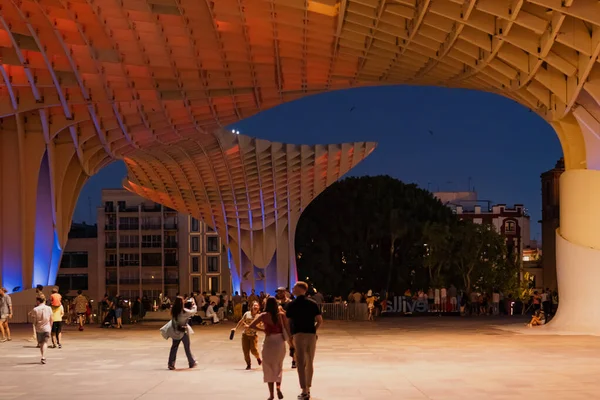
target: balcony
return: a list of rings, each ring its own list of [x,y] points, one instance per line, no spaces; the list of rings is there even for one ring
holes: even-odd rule
[[[120,265],[121,266],[125,267],[132,266],[138,267],[139,265],[139,261],[137,260],[121,260]]]
[[[120,224],[119,226],[119,230],[137,230],[139,229],[139,225],[124,224]]]
[[[109,242],[105,243],[105,248],[111,249],[115,249],[117,247],[117,243],[115,242]]]
[[[159,212],[161,209],[161,205],[159,204],[155,204],[151,206],[146,205],[142,205],[142,210],[145,212]]]
[[[178,228],[178,224],[174,224],[170,223],[172,224],[164,224],[164,229],[167,230],[177,230]]]
[[[165,278],[164,281],[165,284],[178,284],[179,282],[178,278]]]
[[[161,243],[152,242],[150,243],[146,242],[142,242],[142,248],[159,248],[161,247]]]
[[[140,209],[136,206],[130,207],[119,206],[117,210],[121,213],[127,213],[136,212],[136,214],[139,210]]]
[[[116,267],[117,265],[117,264],[116,260],[106,260],[105,262],[105,266],[108,267]]]
[[[153,279],[142,279],[142,283],[145,284],[158,284],[158,285],[162,283],[162,281],[159,276],[159,278]]]
[[[142,230],[159,230],[161,229],[161,225],[159,224],[143,224],[142,226]]]
[[[139,242],[137,243],[119,243],[119,247],[122,248],[139,248]]]
[[[177,267],[178,265],[178,261],[177,259],[173,259],[165,258],[165,267]]]
[[[177,249],[178,247],[178,243],[175,241],[165,241],[165,249]]]
[[[121,278],[118,282],[122,285],[134,284],[136,285],[140,283],[140,279],[138,278]]]
[[[106,280],[106,284],[109,285],[116,285],[117,283],[117,279],[115,278],[107,278]]]
[[[116,224],[106,224],[105,227],[105,231],[116,231]]]

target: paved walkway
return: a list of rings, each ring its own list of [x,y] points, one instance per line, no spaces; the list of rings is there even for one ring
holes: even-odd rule
[[[377,322],[327,322],[318,342],[313,398],[319,400],[370,400],[483,399],[488,400],[529,399],[560,400],[597,399],[600,395],[600,338],[588,336],[555,336],[525,335],[496,327],[516,320],[485,318],[388,318]],[[230,324],[196,328],[191,345],[200,365],[196,370],[167,371],[166,366],[170,343],[162,339],[156,323],[117,330],[105,330],[93,327],[81,333],[66,327],[63,349],[49,349],[48,364],[40,365],[38,350],[27,339],[31,327],[17,326],[12,342],[0,343],[0,399],[54,399],[75,398],[85,400],[157,400],[191,398],[234,400],[267,399],[267,392],[259,367],[246,372],[238,336],[233,342],[228,340]],[[295,399],[299,392],[296,372],[290,369],[290,359],[286,357],[283,390],[286,399]],[[186,367],[184,349],[180,349],[178,367]]]

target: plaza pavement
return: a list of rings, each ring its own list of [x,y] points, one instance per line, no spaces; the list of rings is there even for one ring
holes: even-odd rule
[[[487,400],[514,399],[574,400],[600,398],[600,337],[586,336],[527,335],[504,329],[498,329],[498,325],[522,323],[521,319],[493,318],[424,317],[420,318],[392,318],[373,322],[326,322],[318,340],[313,396],[317,400],[372,400],[483,399]],[[246,400],[268,398],[260,368],[254,363],[254,369],[246,372],[238,333],[233,341],[228,340],[231,323],[196,328],[191,347],[199,363],[198,369],[188,370],[183,349],[178,353],[178,371],[168,371],[166,367],[170,342],[160,338],[158,321],[116,330],[108,330],[92,327],[78,333],[73,327],[65,327],[62,349],[49,349],[47,364],[41,366],[39,352],[34,343],[26,340],[32,334],[30,325],[14,326],[13,342],[0,343],[0,399],[29,399],[130,400],[201,399]],[[283,384],[285,399],[295,399],[299,391],[296,371],[290,368],[290,359],[286,356]]]

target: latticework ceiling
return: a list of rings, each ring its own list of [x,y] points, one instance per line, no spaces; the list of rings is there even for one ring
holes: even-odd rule
[[[7,118],[18,114],[25,118],[25,129],[40,125],[54,143],[73,143],[80,166],[89,176],[114,158],[126,158],[132,163],[153,165],[157,169],[177,169],[178,156],[190,151],[221,151],[218,129],[281,103],[319,92],[365,85],[416,84],[471,88],[498,93],[513,99],[552,121],[562,120],[576,107],[584,107],[593,115],[600,115],[596,110],[600,92],[598,57],[600,50],[600,2],[594,0],[68,0],[0,0],[0,118]],[[188,192],[162,181],[170,196],[202,200],[201,181]]]

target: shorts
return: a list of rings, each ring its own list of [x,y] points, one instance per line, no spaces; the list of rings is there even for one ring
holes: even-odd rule
[[[50,332],[36,332],[37,342],[41,345],[47,343],[50,337]]]
[[[7,321],[8,319],[8,315],[4,315],[0,317],[0,323],[3,323]]]
[[[451,304],[455,305],[456,303],[457,305],[457,298],[455,297],[451,297],[451,301],[450,299]]]
[[[54,321],[52,327],[52,333],[56,334],[60,334],[62,330],[62,322],[60,321]]]
[[[122,316],[123,310],[121,308],[117,308],[116,310],[115,308],[115,318],[121,318]]]
[[[78,311],[77,316],[86,316],[86,312],[81,312],[83,313],[79,312]]]

